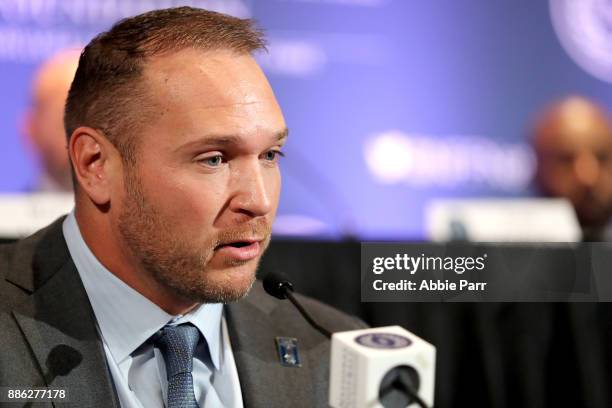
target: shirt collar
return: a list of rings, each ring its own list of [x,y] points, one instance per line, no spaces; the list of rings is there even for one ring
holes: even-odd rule
[[[207,341],[212,361],[216,369],[220,368],[221,350],[221,321],[223,310],[223,304],[201,304],[184,316],[176,316],[169,314],[121,280],[100,263],[84,241],[73,210],[63,222],[63,233],[71,256],[79,273],[96,317],[103,341],[107,344],[115,361],[118,365],[157,331],[167,324],[179,324],[189,322],[196,326]]]

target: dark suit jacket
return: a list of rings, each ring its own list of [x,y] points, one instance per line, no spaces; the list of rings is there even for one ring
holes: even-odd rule
[[[94,314],[76,268],[69,254],[62,232],[61,219],[32,236],[13,244],[0,246],[0,385],[27,388],[36,386],[59,387],[67,389],[70,406],[89,407],[120,407],[108,369],[102,343],[97,331]],[[309,326],[287,301],[278,300],[266,295],[258,282],[247,297],[225,307],[230,337],[240,380],[245,407],[314,407],[327,406],[330,346],[328,340]],[[301,301],[322,325],[332,331],[350,330],[363,327],[360,321],[306,297]],[[281,366],[275,343],[276,336],[296,337],[298,341],[302,366],[298,368]],[[54,406],[48,403],[39,406]]]

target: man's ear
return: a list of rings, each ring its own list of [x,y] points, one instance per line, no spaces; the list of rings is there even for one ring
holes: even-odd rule
[[[100,131],[87,127],[79,127],[71,135],[68,147],[70,157],[73,166],[76,179],[79,185],[94,203],[98,205],[106,205],[110,202],[112,189],[112,183],[116,170],[116,166],[119,153],[110,142]]]

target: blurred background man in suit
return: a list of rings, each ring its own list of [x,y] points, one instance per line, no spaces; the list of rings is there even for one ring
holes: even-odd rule
[[[41,168],[37,183],[28,189],[33,191],[54,192],[63,192],[72,191],[72,184],[66,146],[65,132],[63,122],[64,107],[69,88],[77,68],[80,50],[72,49],[67,49],[59,52],[43,62],[37,70],[32,82],[31,91],[31,102],[24,116],[22,126],[22,136],[29,147],[40,163]]]
[[[612,213],[612,125],[606,111],[594,102],[582,97],[572,96],[559,101],[551,105],[538,116],[533,129],[533,143],[537,159],[536,182],[542,193],[548,196],[565,198],[571,202],[583,230],[583,239],[587,241],[596,241],[605,240],[610,234],[606,232],[606,226]]]

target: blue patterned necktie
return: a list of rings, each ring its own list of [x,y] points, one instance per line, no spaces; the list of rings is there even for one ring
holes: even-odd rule
[[[189,323],[176,326],[166,326],[160,330],[154,341],[155,344],[161,352],[165,361],[168,386],[167,395],[168,403],[167,408],[198,408],[198,404],[195,397],[192,374],[194,353],[199,341],[200,334],[197,328]]]

